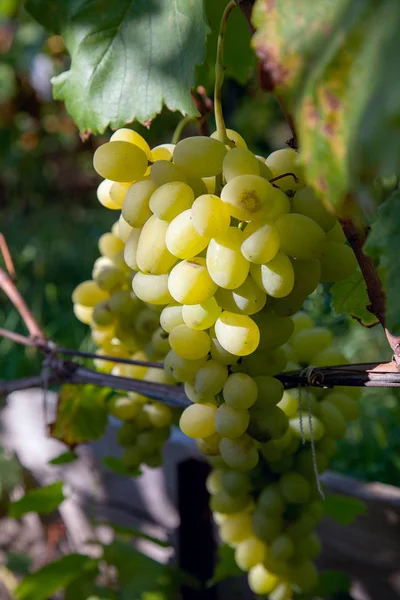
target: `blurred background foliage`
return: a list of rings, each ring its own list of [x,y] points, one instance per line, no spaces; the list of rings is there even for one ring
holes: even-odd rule
[[[86,327],[75,319],[72,311],[71,292],[79,282],[90,277],[92,265],[98,254],[97,239],[119,217],[102,208],[96,198],[96,187],[99,180],[92,167],[93,149],[108,138],[109,132],[103,137],[83,139],[61,103],[52,100],[50,77],[68,67],[68,59],[60,36],[47,37],[41,27],[30,19],[15,0],[0,0],[0,229],[5,235],[15,262],[19,288],[49,336],[61,346],[90,348]],[[400,407],[396,390],[365,390],[361,402],[361,419],[350,428],[332,467],[361,479],[397,484],[400,465]],[[228,79],[224,89],[224,103],[227,125],[244,135],[251,150],[263,155],[282,146],[290,135],[273,98],[259,89],[254,68],[250,77],[240,74],[239,81]],[[352,362],[383,360],[390,358],[385,338],[380,328],[366,329],[343,315],[334,314],[330,306],[329,289],[321,286],[307,302],[306,307],[318,324],[329,326],[338,337],[338,344]],[[0,378],[9,379],[38,373],[41,358],[32,350],[0,340]],[[136,126],[152,146],[169,141],[181,116],[165,110],[151,125],[150,130]],[[24,332],[18,316],[4,296],[0,296],[0,324],[7,329]],[[199,69],[197,84],[204,85],[207,95],[212,95],[212,74]]]

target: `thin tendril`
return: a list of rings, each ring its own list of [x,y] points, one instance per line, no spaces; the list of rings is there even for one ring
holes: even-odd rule
[[[223,63],[224,61],[224,40],[227,22],[229,16],[232,10],[236,7],[236,3],[232,0],[227,5],[221,18],[217,44],[217,52],[215,68],[214,106],[215,122],[216,120],[217,137],[221,142],[226,143],[230,142],[227,136],[225,123],[222,108],[222,88],[224,80],[224,74],[225,68]]]
[[[195,122],[198,118],[195,116],[186,116],[179,121],[174,131],[171,141],[172,144],[177,144],[179,141],[182,135],[184,128],[191,123]]]

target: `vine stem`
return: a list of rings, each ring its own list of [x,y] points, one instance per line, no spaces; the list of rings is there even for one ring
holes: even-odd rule
[[[226,7],[222,15],[218,34],[217,47],[217,51],[215,67],[214,107],[214,112],[216,124],[217,138],[224,143],[229,143],[226,130],[222,107],[222,88],[224,80],[224,74],[225,70],[224,61],[224,41],[227,23],[230,14],[236,6],[235,2],[231,0]]]
[[[178,123],[175,129],[170,143],[174,144],[174,145],[178,143],[186,126],[197,121],[198,117],[194,116],[188,116],[190,115],[183,117]]]

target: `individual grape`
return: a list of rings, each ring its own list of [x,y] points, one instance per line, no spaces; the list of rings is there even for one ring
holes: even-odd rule
[[[215,421],[216,430],[222,437],[230,439],[238,438],[246,432],[249,422],[249,414],[247,410],[240,410],[233,408],[224,402],[218,409],[216,414]]]
[[[243,137],[237,132],[231,129],[226,128],[226,132],[228,139],[232,142],[238,147],[247,148],[247,145]],[[217,130],[211,134],[211,138],[219,139]]]
[[[304,504],[309,500],[311,491],[310,485],[305,477],[295,472],[289,472],[282,475],[279,481],[279,487],[283,497],[289,504]]]
[[[206,260],[200,257],[196,257],[189,260],[185,260],[174,266],[169,275],[168,286],[171,295],[177,302],[188,305],[196,305],[207,301],[214,295],[217,289],[216,283],[211,279],[206,266]]]
[[[255,283],[254,279],[248,276],[242,285],[232,290],[221,288],[217,290],[215,297],[219,305],[225,310],[235,313],[249,315],[257,313],[263,309],[266,303],[267,299],[266,293]]]
[[[162,355],[166,354],[170,349],[169,341],[168,336],[164,330],[160,327],[152,334],[151,341],[152,346],[156,352]]]
[[[286,173],[293,173],[299,181],[297,183],[292,176],[289,176],[282,178],[275,182],[278,187],[285,192],[290,192],[292,193],[305,186],[304,174],[302,166],[300,164],[299,155],[295,150],[288,148],[284,148],[271,153],[266,160],[266,164],[271,170],[273,177],[277,177]]]
[[[126,242],[128,239],[131,232],[133,228],[127,223],[121,214],[119,218],[117,232],[116,236],[117,235],[122,241]]]
[[[282,534],[276,538],[271,545],[271,549],[270,550],[272,558],[278,560],[287,560],[294,554],[295,548],[294,544],[291,538],[288,535]]]
[[[249,410],[250,416],[250,423],[248,429],[248,433],[255,439],[260,442],[266,442],[272,439],[278,439],[284,435],[289,425],[287,417],[283,411],[276,406],[272,406],[268,403],[265,403],[257,401]]]
[[[295,314],[302,306],[305,299],[315,290],[319,283],[321,278],[321,262],[317,259],[312,259],[307,261],[291,259],[294,272],[294,285],[292,291],[288,295],[283,298],[277,299],[273,306],[275,313],[280,316],[290,316]]]
[[[211,497],[210,504],[211,509],[219,513],[230,514],[234,514],[245,509],[249,505],[250,501],[250,496],[230,496],[226,491],[222,489]],[[195,407],[201,405],[192,405]]]
[[[221,345],[216,337],[215,330],[210,331],[211,345],[211,355],[213,359],[222,364],[227,365],[232,365],[238,361],[239,356],[232,354],[224,349]]]
[[[282,298],[288,295],[293,290],[294,284],[294,271],[293,266],[288,256],[284,252],[279,251],[274,258],[267,263],[262,265],[256,264],[252,264],[250,268],[250,273],[257,284],[262,289],[269,295],[275,298]]]
[[[250,408],[255,403],[258,393],[257,384],[253,379],[244,373],[231,373],[227,379],[223,388],[223,397],[227,405],[228,405],[237,410],[244,410]]]
[[[152,213],[149,207],[149,201],[157,186],[149,180],[135,182],[128,190],[126,194],[122,208],[122,216],[127,223],[133,227],[142,227]]]
[[[213,404],[206,403],[202,404],[193,404],[184,409],[180,419],[179,426],[183,433],[189,437],[196,438],[204,438],[212,435],[215,431],[215,415],[218,408]]]
[[[170,333],[173,328],[179,325],[184,324],[182,313],[182,307],[183,306],[179,305],[172,304],[165,307],[162,311],[160,315],[160,324],[164,331]]]
[[[182,316],[186,325],[192,329],[199,330],[205,330],[212,326],[220,315],[222,309],[213,296],[203,303],[191,305],[184,305],[182,308]]]
[[[328,366],[343,365],[349,363],[344,355],[339,349],[328,347],[312,356],[310,363],[314,366],[319,367]]]
[[[205,183],[202,178],[199,178],[187,177],[188,184],[191,188],[194,194],[195,199],[196,198],[202,195],[204,195],[208,193],[207,187]]]
[[[207,477],[205,485],[207,490],[210,494],[214,494],[223,489],[222,482],[222,475],[223,471],[219,470],[212,470]]]
[[[247,571],[256,565],[261,563],[264,559],[267,549],[265,544],[260,540],[253,536],[249,536],[248,539],[242,541],[236,546],[235,553],[235,561],[243,571]]]
[[[72,294],[72,299],[73,303],[88,307],[94,307],[97,303],[107,299],[110,296],[106,292],[99,287],[96,282],[91,280],[86,281],[82,282],[76,286]]]
[[[282,383],[277,379],[273,377],[266,375],[262,375],[254,378],[254,382],[256,386],[257,390],[257,398],[263,405],[267,405],[276,406],[281,399],[284,393],[284,388]]]
[[[251,438],[245,434],[239,438],[232,440],[226,438],[222,438],[219,447],[222,458],[230,468],[241,471],[245,471],[253,469],[257,464],[259,460],[258,452]]]
[[[308,260],[319,257],[323,250],[325,239],[325,233],[321,227],[314,221],[305,215],[293,213],[289,213],[281,216],[276,220],[275,224],[279,233],[281,250],[290,256],[302,260]]]
[[[294,330],[292,335],[292,339],[301,331],[305,329],[311,329],[314,327],[314,323],[310,316],[306,313],[302,311],[297,312],[292,318],[294,326]]]
[[[264,311],[253,316],[253,318],[259,327],[261,336],[259,348],[261,350],[268,349],[281,346],[287,342],[291,336],[294,328],[294,324],[292,319],[288,317],[277,317],[273,311]]]
[[[146,341],[152,333],[157,330],[158,326],[158,315],[153,311],[148,308],[145,308],[137,314],[135,321],[135,325],[136,333]]]
[[[325,427],[326,435],[335,438],[341,438],[345,436],[346,432],[346,422],[341,412],[336,405],[332,403],[327,400],[323,400],[320,404],[320,413],[319,418],[322,422]]]
[[[142,272],[149,273],[156,275],[160,275],[168,272],[177,260],[168,250],[166,244],[166,235],[168,227],[167,221],[160,220],[153,214],[146,222],[143,227],[140,234],[136,252],[136,261],[139,268]]]
[[[133,182],[128,182],[124,183],[118,182],[114,182],[110,189],[109,194],[112,201],[119,209],[121,209],[128,189],[129,189]]]
[[[252,524],[254,532],[257,538],[269,544],[280,534],[283,526],[283,520],[280,514],[267,515],[258,509],[254,512]]]
[[[114,203],[110,195],[110,190],[114,182],[108,179],[104,179],[99,185],[97,189],[97,197],[100,203],[106,208],[112,210],[119,210],[120,207]]]
[[[168,227],[166,237],[166,244],[169,251],[175,256],[182,259],[189,259],[194,257],[206,247],[209,241],[209,238],[198,233],[194,226],[192,216],[191,210],[189,209],[184,211],[172,220]]]
[[[325,328],[317,327],[319,328],[305,329],[297,333],[293,341],[293,347],[300,363],[309,363],[313,355],[329,347],[332,342],[332,335],[330,331]]]
[[[238,176],[250,174],[255,175],[260,175],[260,170],[259,161],[253,153],[247,149],[239,147],[237,147],[228,151],[224,158],[222,166],[222,173],[227,183],[232,179]]]
[[[321,543],[317,535],[313,533],[311,533],[303,539],[299,541],[296,545],[296,554],[302,558],[313,559],[317,558],[321,552]]]
[[[263,488],[258,499],[258,509],[263,512],[267,515],[280,515],[283,513],[285,506],[284,501],[277,484],[269,484]]]
[[[86,306],[76,303],[74,303],[73,307],[73,311],[77,319],[81,322],[88,325],[91,323],[93,314],[93,307],[90,307]]]
[[[293,594],[293,590],[292,589],[288,583],[279,583],[275,588],[269,595],[269,600],[291,600]]]
[[[111,233],[104,233],[99,239],[98,245],[100,252],[102,255],[112,259],[113,257],[124,249],[124,245],[122,241]]]
[[[149,206],[152,211],[159,219],[170,222],[171,221],[182,212],[188,209],[192,206],[194,199],[194,194],[191,188],[185,183],[178,181],[173,181],[160,186],[153,193],[149,202]]]
[[[325,455],[318,451],[315,451],[314,458],[311,449],[307,448],[303,448],[296,457],[296,469],[300,474],[304,476],[309,480],[315,477],[315,471],[317,470],[318,473],[322,473],[326,470],[328,463],[328,459]],[[316,467],[313,465],[315,460]]]
[[[193,360],[188,360],[181,357],[172,350],[170,350],[164,360],[164,367],[166,374],[171,376],[178,382],[190,381],[194,380],[195,374],[204,363],[205,359]]]
[[[300,414],[290,419],[290,427],[293,433],[302,439],[309,441],[313,440],[318,441],[325,435],[325,427],[319,418],[313,415],[310,418],[307,412],[301,412]]]
[[[280,192],[280,193],[275,195],[272,210],[268,217],[270,221],[274,222],[281,216],[286,214],[290,212],[291,207],[290,205],[290,201],[288,197],[285,193]]]
[[[175,182],[187,182],[187,178],[184,172],[179,167],[168,160],[159,160],[152,165],[150,173],[150,179],[158,188],[168,183]]]
[[[94,155],[93,160],[94,167],[98,174],[106,179],[121,182],[130,182],[143,176],[147,167],[147,157],[144,151],[133,144],[123,141],[113,141],[104,144],[97,148]]]
[[[260,176],[268,180],[272,179],[272,174],[271,170],[267,166],[265,162],[265,158],[264,157],[259,155],[255,155],[258,160],[260,163],[259,167],[260,171]]]
[[[325,396],[324,397],[324,401],[328,401],[336,406],[336,407],[342,414],[346,421],[353,421],[359,419],[359,406],[356,400],[352,399],[348,395],[338,392],[335,390]]]
[[[247,473],[231,470],[223,470],[221,477],[222,487],[231,495],[241,495],[246,494],[250,491],[251,483],[250,479]]]
[[[145,405],[146,412],[149,417],[152,426],[158,429],[168,426],[171,424],[173,417],[173,413],[170,407],[162,403],[158,402],[153,402],[155,403]],[[160,369],[157,370],[162,373]]]
[[[244,231],[244,240],[241,247],[242,253],[248,261],[258,264],[267,263],[273,259],[278,252],[280,245],[280,240],[277,228],[272,222],[264,220],[251,223],[248,224]]]
[[[256,594],[262,595],[267,594],[273,591],[276,587],[278,583],[278,577],[274,574],[270,572],[261,564],[258,564],[251,568],[248,576],[248,580],[250,589]]]
[[[258,175],[250,175],[241,175],[230,180],[223,188],[221,194],[221,199],[227,204],[230,214],[237,219],[245,221],[255,221],[269,218],[274,208],[275,197],[282,193],[271,185],[267,180]]]
[[[215,331],[218,341],[224,349],[233,354],[240,356],[246,356],[254,352],[259,344],[260,336],[259,330],[255,322],[249,316],[243,315],[239,315],[226,311],[224,311],[215,323]]]
[[[206,177],[202,178],[202,180],[206,186],[207,194],[213,194],[215,193],[216,183],[216,177],[214,176],[212,177]]]
[[[140,406],[130,398],[126,396],[119,396],[117,397],[113,397],[108,404],[108,409],[111,414],[115,417],[122,420],[129,420],[134,418],[139,411]]]
[[[151,150],[151,161],[154,163],[162,160],[169,161],[172,159],[173,151],[175,147],[175,144],[168,143],[162,144],[155,147]]]
[[[190,360],[196,360],[206,356],[210,349],[210,338],[206,332],[194,330],[184,325],[178,325],[172,329],[169,335],[169,343],[172,349],[181,357]]]
[[[220,537],[225,543],[236,544],[251,537],[252,535],[252,523],[250,514],[247,512],[241,512],[241,513],[230,515],[224,520],[220,528]]]
[[[247,277],[249,272],[250,264],[244,257],[241,252],[241,245],[245,236],[242,231],[234,227],[229,227],[225,232],[217,238],[212,238],[208,246],[206,260],[207,268],[212,279],[219,286],[228,289],[234,289],[243,284]]]
[[[340,224],[337,220],[334,225],[326,234],[326,241],[329,242],[333,242],[338,243],[345,244],[346,240],[346,237]]]
[[[321,282],[335,282],[343,280],[353,274],[358,265],[357,260],[353,251],[349,246],[334,242],[327,242],[324,246],[322,254],[320,259],[321,263]]]
[[[304,593],[309,592],[315,588],[318,582],[318,572],[314,564],[309,560],[304,560],[291,566],[289,573],[290,581],[300,592]]]
[[[194,403],[199,402],[206,402],[215,403],[215,399],[211,394],[205,395],[204,393],[200,393],[195,390],[194,386],[187,382],[184,382],[184,390],[186,395],[190,401]]]
[[[221,391],[228,377],[228,370],[226,366],[217,362],[217,361],[211,359],[204,363],[198,370],[195,377],[194,388],[197,393],[207,397],[208,396],[214,396]]]
[[[92,318],[94,323],[100,326],[107,326],[113,324],[115,320],[115,317],[111,311],[109,305],[106,300],[101,302],[97,303],[93,310]]]
[[[138,272],[135,275],[132,281],[132,288],[137,297],[144,302],[159,305],[166,305],[172,303],[173,299],[168,289],[168,275],[165,274],[159,275],[146,274]]]
[[[220,438],[219,434],[216,433],[212,435],[205,438],[196,438],[196,444],[199,451],[209,457],[214,457],[219,456],[219,446]]]
[[[336,217],[327,211],[320,199],[317,197],[313,188],[307,186],[297,192],[291,201],[293,213],[302,214],[312,219],[326,232],[332,229],[336,221]]]
[[[331,437],[329,437],[325,436],[320,440],[316,446],[316,449],[322,453],[328,458],[330,458],[336,454],[337,452],[337,444],[336,440]]]
[[[95,279],[96,282],[100,288],[110,293],[114,290],[124,285],[126,278],[125,273],[119,269],[112,267],[108,267],[100,271]]]
[[[259,351],[243,359],[241,363],[242,370],[252,377],[254,377],[265,374],[273,376],[284,371],[287,363],[286,354],[282,348],[276,348],[263,351]]]
[[[173,157],[174,163],[192,177],[208,177],[217,175],[221,173],[223,160],[226,153],[226,148],[219,140],[202,136],[195,136],[186,138],[178,142],[174,150]]]
[[[210,193],[201,195],[194,201],[191,211],[193,224],[197,232],[202,235],[206,236],[210,238],[217,237],[225,232],[228,228],[230,224],[230,216],[229,211],[225,203],[217,196]]]
[[[128,142],[142,149],[145,153],[149,161],[151,157],[151,151],[149,146],[147,142],[140,134],[135,131],[131,129],[125,128],[121,128],[114,132],[110,138],[110,142],[113,141],[123,141]]]

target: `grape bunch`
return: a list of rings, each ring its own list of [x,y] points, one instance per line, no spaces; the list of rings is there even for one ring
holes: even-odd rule
[[[132,291],[132,272],[123,259],[124,243],[121,238],[120,222],[116,221],[111,231],[102,235],[99,241],[99,248],[101,255],[95,262],[91,279],[80,283],[73,292],[74,312],[78,319],[91,327],[91,339],[97,347],[95,365],[98,370],[116,375],[162,383],[173,383],[172,379],[161,368],[119,363],[102,359],[101,355],[144,361],[152,360],[161,364],[169,347],[167,336],[159,324],[159,313],[155,307],[146,304],[137,298]],[[170,433],[170,426],[173,419],[173,412],[171,408],[136,392],[129,392],[125,395],[113,395],[107,404],[110,414],[124,422],[118,433],[118,442],[124,449],[122,460],[127,469],[134,471],[143,463],[154,468],[162,463],[161,450]]]

